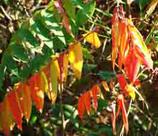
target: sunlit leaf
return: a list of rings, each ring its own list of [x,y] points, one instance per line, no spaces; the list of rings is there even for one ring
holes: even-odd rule
[[[83,35],[84,37],[85,42],[86,41],[96,48],[99,48],[101,45],[101,43],[97,33],[95,32],[89,32]]]
[[[17,97],[20,104],[21,109],[27,121],[29,121],[31,113],[32,107],[32,103],[31,94],[29,86],[25,83],[19,83],[17,86],[15,91],[17,92]]]
[[[134,51],[136,55],[137,59],[138,57],[142,64],[143,64],[149,68],[152,69],[153,67],[153,62],[151,58],[151,56],[147,47],[145,44],[145,43],[142,36],[135,26],[134,25],[131,20],[127,21],[129,22],[128,28],[130,33],[131,39],[133,45]]]
[[[111,29],[112,33],[111,31],[112,35],[112,60],[113,70],[115,66],[115,62],[118,55],[119,40],[119,18],[118,14],[119,8],[117,8],[119,7],[115,8],[113,12],[112,23],[112,31]]]
[[[120,45],[119,49],[119,53],[118,64],[120,68],[122,68],[122,64],[124,64],[125,59],[128,52],[129,47],[128,44],[128,33],[127,24],[127,20],[126,19],[122,20],[119,24],[119,31],[120,39],[119,43],[120,41],[119,45],[120,43],[119,47]]]
[[[48,89],[51,89],[47,92],[49,93],[47,94],[52,103],[54,103],[56,101],[57,95],[58,80],[60,79],[60,71],[59,64],[56,58],[52,58],[51,65],[50,64],[50,69],[51,83],[51,88]]]
[[[46,75],[43,71],[40,71],[41,81],[41,89],[46,93],[47,93],[49,88],[48,85],[49,85],[48,82]]]
[[[130,50],[127,57],[126,56],[125,62],[125,66],[124,64],[126,74],[129,80],[134,83],[136,81],[140,67],[140,62],[138,58],[137,58],[135,53],[134,50],[135,49],[130,49]]]
[[[22,110],[20,105],[20,101],[19,103],[17,93],[15,90],[11,90],[7,95],[6,97],[6,101],[8,101],[10,110],[13,115],[13,117],[16,123],[17,123],[17,127],[22,130],[22,119],[23,115]]]
[[[133,85],[129,84],[128,86],[127,84],[125,88],[129,95],[129,97],[130,95],[132,99],[135,100],[135,95],[136,89]]]
[[[32,99],[37,109],[41,112],[42,112],[44,103],[44,90],[42,90],[41,85],[41,78],[39,73],[35,73],[29,80],[28,83],[29,81],[29,83],[31,94]]]
[[[71,67],[73,70],[76,78],[79,79],[81,78],[83,63],[83,57],[81,44],[78,42],[75,43],[69,46],[69,61],[71,65]]]

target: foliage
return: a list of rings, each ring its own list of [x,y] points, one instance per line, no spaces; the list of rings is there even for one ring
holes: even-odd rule
[[[148,132],[156,136],[157,132],[157,119],[151,105],[152,101],[146,91],[150,91],[149,87],[157,83],[157,59],[156,61],[158,40],[157,35],[157,23],[156,18],[153,22],[153,26],[149,24],[152,13],[157,14],[156,10],[158,2],[154,0],[150,1],[120,1],[119,0],[106,2],[91,0],[86,1],[78,0],[62,0],[42,1],[38,0],[28,4],[33,9],[27,9],[23,4],[19,7],[11,1],[7,0],[1,1],[2,18],[7,18],[14,24],[12,28],[6,29],[11,36],[8,43],[1,49],[2,51],[0,68],[1,72],[0,77],[0,96],[1,100],[0,107],[0,131],[5,135],[16,135],[20,134],[25,135],[61,135],[138,135]],[[8,6],[19,13],[19,17],[18,24],[13,23],[17,19],[12,11],[10,16],[4,9]],[[137,5],[140,11],[136,18],[132,11]],[[144,22],[139,18],[144,18]],[[23,14],[26,18],[22,18]]]

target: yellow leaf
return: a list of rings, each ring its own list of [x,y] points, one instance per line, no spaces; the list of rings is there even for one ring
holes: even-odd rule
[[[129,95],[134,101],[135,99],[135,95],[136,89],[133,85],[129,84],[128,85],[127,84],[125,88]]]
[[[50,86],[47,96],[48,94],[48,97],[51,101],[53,104],[56,100],[57,96],[57,94],[58,80],[60,75],[60,71],[59,66],[57,59],[52,59],[51,65],[50,68],[51,84],[51,88]]]
[[[69,54],[68,58],[69,56],[69,61],[71,65],[72,71],[73,69],[76,78],[79,79],[81,78],[83,63],[83,59],[82,48],[80,42],[76,42],[78,43],[69,46]]]
[[[86,41],[91,44],[92,44],[92,46],[96,47],[94,48],[99,48],[101,45],[101,43],[97,33],[95,32],[90,32],[88,33],[87,33],[83,35],[85,40]]]
[[[105,91],[109,91],[108,92],[110,91],[108,85],[106,81],[102,81],[103,89],[104,87]]]

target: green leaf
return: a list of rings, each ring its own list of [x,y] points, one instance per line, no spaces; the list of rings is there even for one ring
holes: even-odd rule
[[[101,71],[96,75],[101,76],[99,77],[103,80],[110,81],[111,79],[116,77],[116,74],[114,72],[106,71]]]
[[[18,42],[22,42],[21,41],[29,42],[31,46],[35,47],[39,46],[39,44],[35,37],[33,35],[28,29],[28,28],[23,27],[19,29],[16,34],[15,34],[13,39],[15,40],[13,41],[20,40],[22,40]]]
[[[28,62],[28,58],[29,60],[28,55],[26,51],[23,47],[22,45],[12,44],[14,45],[12,45],[9,47],[11,51],[11,55],[16,58],[16,60],[20,61],[24,63]]]
[[[90,20],[90,18],[93,14],[95,10],[96,4],[96,2],[94,1],[93,1],[89,2],[89,3],[82,6],[78,11],[76,17],[76,24],[79,26],[83,25],[89,18]]]
[[[71,1],[73,0],[63,0],[62,3],[63,1],[63,6],[66,11],[66,12],[70,18],[73,18],[71,19],[75,20],[75,6],[73,2]]]

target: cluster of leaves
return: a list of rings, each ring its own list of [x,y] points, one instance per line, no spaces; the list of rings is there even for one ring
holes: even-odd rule
[[[13,36],[7,49],[3,54],[0,66],[1,73],[0,76],[0,96],[2,101],[0,104],[0,130],[6,135],[10,135],[10,131],[16,125],[18,129],[22,130],[22,123],[24,119],[29,122],[32,111],[32,103],[40,113],[42,112],[44,107],[45,98],[49,98],[49,99],[53,105],[59,96],[60,103],[54,105],[52,109],[54,114],[55,120],[52,116],[50,120],[55,124],[59,123],[56,116],[56,110],[60,110],[61,121],[62,129],[64,130],[67,123],[70,119],[75,125],[75,127],[79,129],[76,119],[77,113],[83,122],[85,113],[89,114],[96,112],[100,113],[104,110],[110,108],[111,126],[114,134],[116,135],[119,131],[116,123],[120,121],[119,115],[122,114],[122,128],[121,133],[124,133],[124,129],[128,133],[129,129],[128,116],[130,112],[132,101],[136,99],[136,94],[143,100],[144,100],[138,90],[140,86],[139,78],[144,68],[145,69],[153,71],[153,61],[151,58],[151,52],[147,47],[143,39],[143,37],[133,23],[131,17],[127,18],[122,5],[119,5],[121,1],[117,1],[117,5],[114,9],[113,16],[109,14],[105,16],[112,17],[112,25],[111,29],[112,39],[112,51],[110,61],[114,72],[100,71],[94,75],[102,79],[100,83],[95,83],[89,90],[82,93],[78,100],[78,114],[75,107],[76,106],[70,106],[62,103],[62,97],[64,90],[67,86],[67,81],[72,72],[75,78],[82,81],[82,68],[85,68],[84,62],[85,56],[89,58],[92,57],[90,53],[82,44],[86,43],[91,44],[91,50],[101,47],[102,44],[95,29],[86,31],[83,26],[89,19],[92,23],[92,27],[98,23],[92,21],[91,18],[96,8],[96,2],[93,0],[86,1],[78,0],[53,0],[48,4],[47,8],[35,12],[32,17],[24,22]],[[147,12],[148,17],[153,12],[158,2],[153,0],[149,6]],[[147,38],[147,44],[149,43],[154,31],[151,31],[150,35]],[[107,103],[105,94],[110,94],[110,98]],[[140,9],[142,10],[141,0],[139,1]],[[80,33],[79,29],[83,30],[85,34]],[[128,7],[132,3],[128,0]],[[99,14],[103,11],[97,10]],[[106,92],[101,91],[103,87]],[[69,119],[65,120],[64,121],[64,116]],[[105,50],[105,44],[102,49]],[[79,128],[82,129],[85,131],[85,128]],[[106,12],[101,14],[106,14]]]

